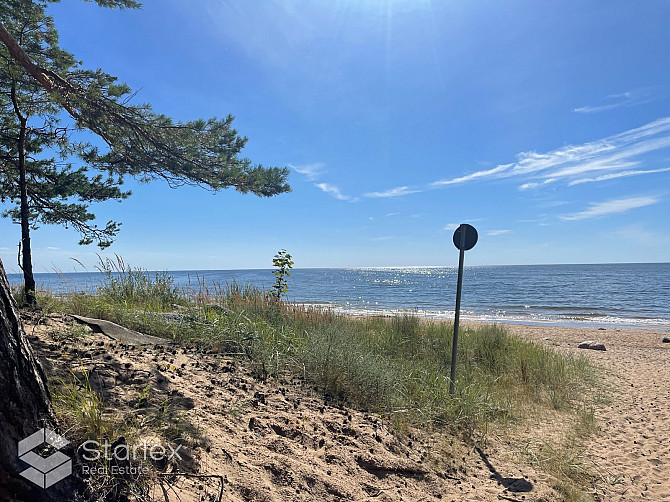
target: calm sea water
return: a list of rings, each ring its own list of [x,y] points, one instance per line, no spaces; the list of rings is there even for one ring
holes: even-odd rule
[[[559,265],[465,267],[462,316],[470,319],[503,322],[547,322],[556,324],[662,326],[670,326],[670,263],[648,264]],[[289,300],[300,303],[327,304],[341,313],[368,313],[391,314],[401,312],[412,312],[426,317],[453,318],[457,273],[454,267],[406,267],[402,268],[294,269],[289,279]],[[197,287],[199,282],[223,285],[235,281],[239,284],[251,283],[267,290],[274,282],[272,270],[225,270],[221,271],[170,271],[177,285]],[[94,291],[103,278],[97,273],[68,273],[64,274],[35,274],[38,284],[55,292]],[[11,274],[9,282],[20,283],[22,276]]]

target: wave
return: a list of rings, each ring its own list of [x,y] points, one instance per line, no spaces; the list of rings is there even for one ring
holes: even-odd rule
[[[501,312],[487,312],[461,311],[461,320],[479,322],[515,324],[528,324],[562,326],[603,327],[656,328],[665,328],[670,329],[670,319],[640,316],[628,317],[589,312],[590,313],[576,313],[574,308],[555,309],[567,312],[562,315],[554,315],[538,312],[528,312],[524,314]],[[323,309],[337,314],[359,316],[377,316],[390,317],[408,315],[427,319],[446,320],[454,320],[454,310],[427,310],[415,308],[387,308],[343,306],[327,302],[298,303],[307,307]]]

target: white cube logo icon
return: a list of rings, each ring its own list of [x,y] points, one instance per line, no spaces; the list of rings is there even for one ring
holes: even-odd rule
[[[18,453],[19,459],[27,463],[30,467],[19,474],[42,488],[47,488],[61,480],[72,474],[72,462],[70,458],[61,452],[57,451],[47,457],[41,456],[32,450],[44,444],[51,445],[54,449],[59,450],[69,444],[66,439],[49,429],[43,428],[18,443]]]

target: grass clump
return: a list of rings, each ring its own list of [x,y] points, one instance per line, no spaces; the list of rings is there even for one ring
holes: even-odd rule
[[[52,390],[54,408],[62,427],[66,429],[68,439],[78,444],[101,445],[105,443],[112,444],[118,438],[124,439],[132,433],[132,429],[118,417],[106,412],[101,394],[93,386],[88,371],[83,366],[75,370],[70,370],[70,378],[61,380]],[[146,490],[146,482],[138,476],[132,477],[114,474],[111,468],[112,462],[104,456],[87,461],[80,451],[76,451],[76,460],[86,464],[100,474],[88,478],[88,489],[91,493],[105,494],[105,500],[116,500],[132,494],[136,500],[142,500]]]
[[[96,495],[96,500],[153,500],[149,496],[150,486],[157,484],[162,486],[164,473],[175,469],[179,470],[179,460],[171,460],[165,457],[155,458],[150,455],[149,445],[175,444],[182,445],[200,441],[203,436],[180,412],[173,411],[168,397],[157,398],[149,385],[139,390],[132,403],[132,411],[121,415],[105,404],[99,381],[97,385],[89,370],[82,365],[70,371],[69,376],[51,385],[54,409],[61,428],[66,431],[68,439],[74,444],[81,445],[72,454],[76,463],[80,465],[90,493]],[[96,472],[88,477],[86,472]]]
[[[102,399],[99,393],[95,391],[90,381],[88,371],[83,367],[77,373],[71,371],[69,380],[62,380],[52,393],[54,398],[54,404],[59,412],[59,416],[63,417],[68,424],[74,427],[69,433],[74,437],[91,437],[100,439],[112,437],[117,433],[118,425],[113,419],[105,417],[103,413],[104,408]]]
[[[97,269],[103,274],[104,280],[99,289],[100,295],[115,303],[125,304],[131,307],[141,307],[158,311],[171,310],[174,304],[182,303],[184,299],[175,285],[172,277],[165,272],[156,272],[152,275],[147,271],[133,268],[126,264],[121,257],[117,256],[113,259],[100,259]]]

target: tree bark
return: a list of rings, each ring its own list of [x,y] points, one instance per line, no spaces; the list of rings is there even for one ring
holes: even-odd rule
[[[33,273],[30,234],[29,208],[27,190],[26,142],[27,130],[27,118],[21,111],[20,105],[17,96],[17,85],[15,81],[11,88],[11,96],[14,112],[20,125],[17,146],[19,177],[20,205],[20,218],[22,238],[21,243],[21,266],[24,277],[24,291],[27,304],[31,306],[36,306],[37,302],[35,292],[36,286]]]
[[[45,70],[34,64],[30,58],[11,35],[6,29],[5,26],[0,23],[0,39],[7,47],[11,56],[34,78],[43,85],[46,90],[50,92],[54,91],[54,84],[46,74]]]
[[[3,396],[0,402],[0,499],[19,500],[22,494],[29,496],[35,490],[17,474],[24,469],[19,465],[17,445],[18,441],[32,434],[43,426],[51,424],[53,419],[53,412],[44,374],[34,355],[26,337],[12,297],[2,262],[0,260],[0,390]]]
[[[20,177],[19,181],[20,189],[20,211],[22,243],[21,252],[22,269],[24,277],[24,289],[26,301],[29,306],[37,306],[36,289],[36,285],[33,273],[31,244],[30,231],[29,210],[27,190],[26,167],[26,154],[25,150],[26,138],[26,120],[21,118],[20,132],[18,148],[19,162],[18,162]]]
[[[54,415],[45,375],[27,339],[12,296],[3,265],[0,259],[0,392],[2,396],[0,400],[0,501],[67,501],[80,500],[83,489],[80,478],[74,475],[44,490],[22,478],[19,473],[28,467],[18,460],[18,442],[34,433],[43,427],[54,429]]]

